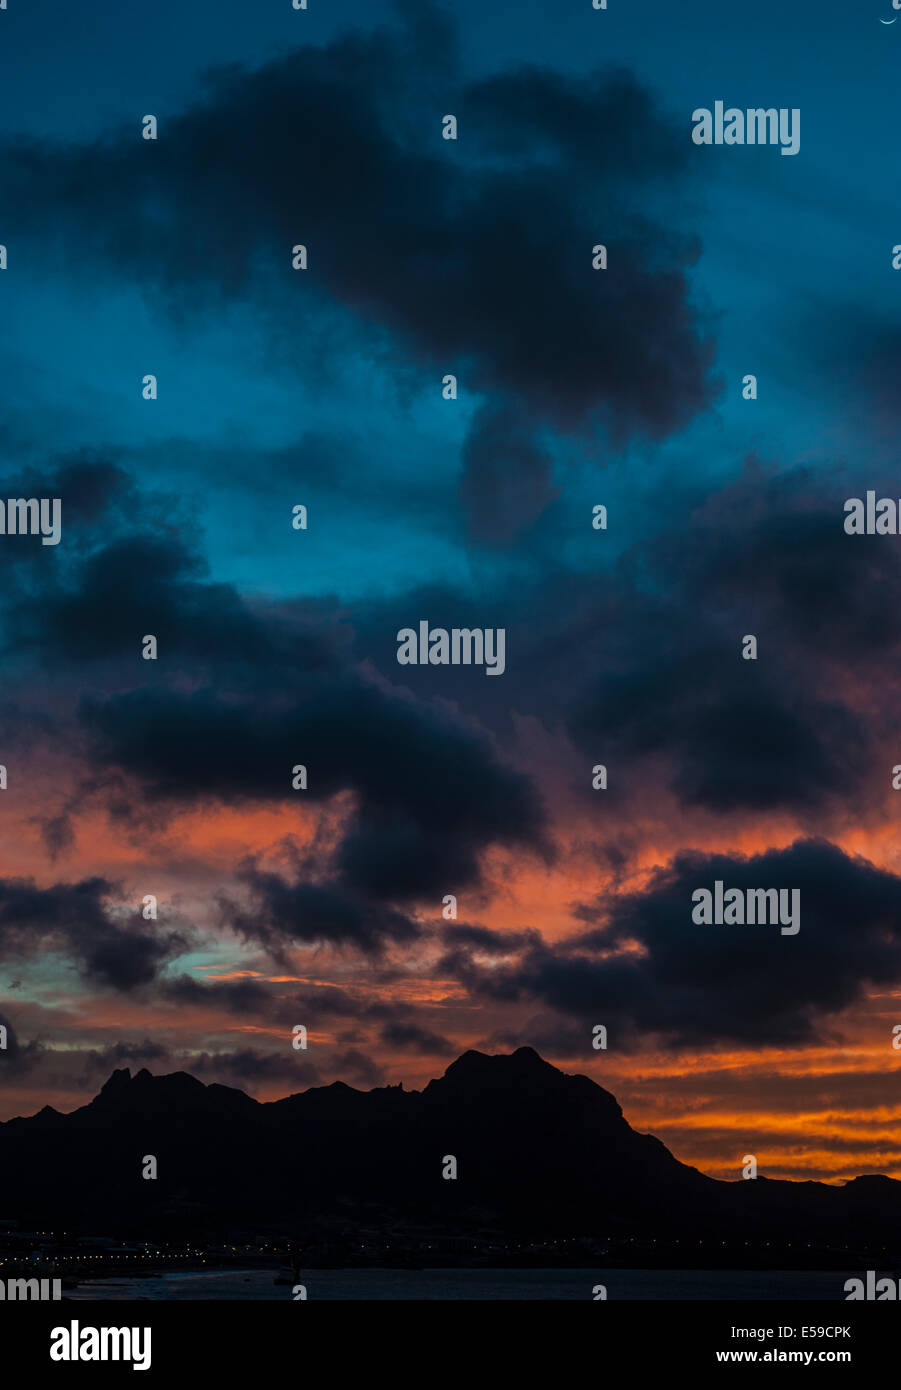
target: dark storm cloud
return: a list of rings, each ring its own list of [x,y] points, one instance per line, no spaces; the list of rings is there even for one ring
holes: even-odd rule
[[[721,1041],[795,1044],[820,1037],[824,1018],[862,999],[870,987],[892,985],[901,980],[901,879],[822,840],[799,840],[788,848],[747,857],[686,851],[655,873],[645,891],[597,903],[598,929],[557,945],[528,949],[516,965],[486,971],[469,959],[456,959],[457,975],[476,992],[496,1000],[537,1000],[563,1015],[617,1029],[622,1043],[660,1035],[685,1046]],[[718,878],[728,888],[783,888],[800,890],[800,932],[783,938],[777,925],[698,925],[692,921],[693,891],[712,887]],[[638,943],[644,954],[623,953],[631,943]]]
[[[287,880],[279,874],[261,869],[253,862],[241,867],[237,877],[249,896],[250,905],[247,911],[233,904],[227,918],[229,925],[248,939],[260,942],[276,957],[288,946],[304,943],[327,942],[338,947],[351,946],[366,952],[379,952],[387,941],[410,943],[420,934],[413,920],[389,906],[374,904],[336,885]]]
[[[82,721],[102,762],[139,778],[148,799],[182,801],[212,798],[227,800],[305,796],[315,803],[346,789],[356,792],[356,808],[334,857],[334,870],[348,889],[384,898],[409,897],[477,879],[480,853],[491,843],[521,844],[543,849],[541,806],[526,777],[501,763],[487,738],[440,706],[428,706],[400,693],[392,693],[348,670],[339,678],[299,679],[290,690],[273,689],[268,672],[258,672],[259,688],[250,695],[209,688],[195,690],[137,689],[105,699],[87,698],[82,705]],[[292,768],[300,762],[308,767],[308,791],[292,793]]]
[[[208,1084],[225,1085],[252,1092],[263,1086],[278,1085],[286,1095],[324,1084],[334,1078],[369,1087],[383,1084],[385,1074],[378,1063],[361,1050],[318,1047],[316,1061],[307,1053],[287,1045],[281,1053],[253,1047],[197,1051],[168,1049],[146,1041],[138,1044],[120,1042],[101,1049],[56,1051],[44,1050],[40,1059],[45,1075],[41,1078],[44,1082],[93,1090],[115,1070],[128,1063],[147,1065],[154,1075],[161,1076],[175,1072],[187,1073]]]
[[[0,1080],[6,1083],[13,1077],[27,1075],[42,1058],[45,1051],[44,1046],[36,1039],[23,1044],[9,1017],[0,1011],[0,1024],[5,1030],[5,1044],[0,1050]]]
[[[690,517],[680,534],[661,535],[652,546],[636,548],[632,577],[642,573],[641,584],[629,585],[609,614],[603,668],[588,678],[567,719],[570,731],[582,749],[603,749],[630,757],[663,753],[672,761],[671,784],[684,803],[721,811],[785,808],[811,815],[831,806],[854,805],[869,796],[867,771],[895,716],[887,703],[886,665],[894,663],[901,640],[901,560],[894,548],[844,534],[842,509],[848,483],[837,475],[814,478],[806,469],[779,476],[751,461],[738,479]],[[739,650],[745,633],[759,638],[758,661],[742,661]]]
[[[137,668],[142,685],[103,697],[87,694],[80,703],[80,734],[62,726],[59,705],[50,720],[29,702],[14,706],[12,722],[22,736],[35,721],[90,765],[75,791],[43,814],[39,821],[48,851],[56,856],[74,845],[73,815],[98,797],[117,819],[139,825],[150,801],[171,805],[214,800],[285,799],[292,797],[292,768],[301,761],[309,767],[309,801],[318,802],[344,790],[355,794],[354,808],[333,858],[334,888],[297,886],[291,920],[302,938],[309,939],[313,895],[326,939],[363,942],[372,950],[378,937],[400,939],[413,931],[399,914],[364,912],[359,897],[408,898],[478,879],[480,854],[491,844],[527,845],[547,854],[541,805],[527,778],[501,762],[489,737],[439,703],[427,704],[366,678],[348,662],[349,627],[342,631],[333,604],[297,602],[249,606],[231,585],[211,583],[204,562],[176,524],[153,535],[136,532],[127,512],[135,499],[128,479],[110,464],[80,459],[48,476],[50,495],[82,487],[90,525],[73,527],[73,543],[64,565],[9,586],[5,594],[7,650],[20,658],[36,653],[63,676],[75,676],[84,660],[104,662],[97,675],[107,689],[133,683]],[[114,979],[129,973],[116,958],[117,941],[96,941],[87,968]],[[133,979],[149,978],[154,948],[138,936],[133,943]],[[160,662],[140,662],[141,638],[151,632],[159,640]],[[149,515],[166,511],[165,500],[148,498]],[[140,792],[129,794],[129,780],[141,782]],[[274,910],[265,919],[273,932]]]
[[[300,1017],[308,1019],[327,1018],[351,1018],[359,1020],[373,1019],[377,1020],[388,1019],[407,1013],[404,1008],[385,1001],[359,996],[333,985],[317,985],[298,989],[290,997],[290,1007]],[[395,978],[406,979],[406,972],[399,972]]]
[[[541,945],[541,934],[532,929],[521,931],[499,931],[475,924],[460,923],[446,926],[443,933],[445,943],[452,948],[457,946],[468,947],[477,953],[502,956],[533,946]]]
[[[54,857],[72,848],[78,810],[99,799],[118,820],[138,826],[151,800],[161,813],[187,803],[293,798],[292,768],[304,762],[309,771],[308,801],[319,802],[346,790],[356,798],[332,864],[337,894],[408,898],[478,880],[480,855],[492,844],[523,845],[547,854],[542,807],[529,779],[503,762],[488,735],[439,701],[427,703],[368,678],[350,659],[351,628],[328,601],[246,602],[231,584],[215,583],[176,511],[151,535],[129,516],[136,498],[129,478],[111,464],[80,458],[47,475],[49,494],[84,491],[81,509],[89,524],[76,526],[62,563],[10,584],[4,593],[6,651],[24,663],[29,655],[54,668],[60,693],[68,680],[83,679],[83,662],[97,662],[96,684],[111,694],[85,694],[78,705],[79,729],[66,725],[61,700],[49,716],[28,700],[11,707],[11,724],[22,739],[33,724],[88,765],[74,792],[44,810],[39,821],[47,849]],[[167,499],[141,493],[140,520],[159,521],[168,513]],[[159,661],[141,662],[142,637],[151,632],[159,641]],[[381,918],[381,927],[398,937],[401,922]],[[382,636],[389,652],[397,651],[394,632]],[[98,957],[97,966],[115,972],[112,962]],[[128,780],[141,782],[140,792],[131,796]]]
[[[228,981],[218,980],[202,981],[186,974],[161,981],[157,992],[161,998],[180,1004],[223,1009],[228,1012],[243,1015],[248,1013],[264,1015],[269,1011],[273,1003],[273,993],[272,988],[251,979]]]
[[[93,1085],[98,1076],[104,1078],[125,1064],[134,1063],[167,1069],[169,1059],[168,1049],[146,1037],[143,1041],[121,1041],[98,1048],[87,1050],[78,1054],[83,1064],[83,1086]],[[48,1063],[58,1059],[54,1056],[49,1056]]]
[[[586,770],[581,785],[598,806],[587,773],[595,763],[604,762],[610,775],[604,805],[620,819],[611,839],[612,867],[621,872],[631,847],[621,831],[628,802],[666,785],[684,805],[725,812],[788,810],[816,826],[818,817],[865,809],[872,796],[872,775],[889,769],[898,693],[892,676],[901,649],[901,554],[888,537],[847,537],[842,502],[858,489],[837,469],[779,471],[750,458],[739,476],[657,527],[599,574],[549,566],[538,582],[488,591],[481,601],[486,621],[506,628],[509,678],[516,683],[513,701],[504,682],[485,682],[474,690],[459,668],[417,668],[409,677],[418,694],[458,699],[496,732],[516,733],[511,715],[537,717],[548,731],[563,726]],[[435,588],[360,610],[356,625],[356,651],[377,662],[381,633],[411,611],[428,613],[433,625],[452,626],[465,610],[457,594]],[[742,660],[742,638],[749,633],[759,638],[758,661]]]
[[[330,1059],[332,1069],[341,1080],[349,1079],[360,1087],[372,1088],[385,1084],[385,1070],[367,1054],[353,1047],[342,1052],[333,1054]]]
[[[203,1080],[237,1085],[242,1088],[277,1082],[283,1083],[294,1091],[320,1084],[322,1075],[320,1067],[301,1051],[295,1051],[289,1047],[282,1054],[267,1052],[254,1048],[245,1048],[233,1051],[209,1052],[198,1054],[182,1054],[176,1059],[179,1069],[183,1069]]]
[[[58,496],[62,503],[64,544],[54,550],[51,563],[42,547],[0,546],[0,562],[16,566],[2,593],[4,655],[12,660],[38,656],[43,666],[64,670],[88,661],[123,662],[133,670],[146,632],[158,637],[161,658],[198,673],[213,666],[234,685],[248,669],[288,681],[293,674],[336,668],[335,636],[319,603],[251,607],[230,584],[213,582],[197,543],[196,530],[181,503],[165,494],[139,487],[125,471],[103,457],[80,454],[45,470],[7,478],[0,495]],[[149,679],[156,667],[142,663],[142,678]]]
[[[111,460],[84,450],[58,459],[45,467],[30,464],[0,477],[0,498],[35,498],[60,499],[64,545],[50,547],[13,541],[0,545],[0,572],[5,580],[0,602],[7,611],[8,632],[4,634],[5,655],[9,658],[30,635],[28,616],[41,593],[60,586],[96,540],[98,532],[119,529],[137,506],[137,490],[127,474]],[[16,619],[17,604],[22,604],[22,623]],[[148,511],[153,511],[153,501],[147,498]]]
[[[646,553],[647,569],[688,605],[706,598],[715,613],[740,607],[765,621],[787,646],[798,647],[804,662],[816,658],[882,661],[885,651],[901,642],[901,558],[896,547],[880,545],[878,537],[848,537],[844,531],[844,501],[872,486],[881,495],[893,496],[898,487],[892,477],[872,475],[866,485],[845,470],[797,468],[782,472],[750,456],[739,475],[691,515],[686,536],[662,535]]]
[[[62,949],[70,954],[87,980],[124,992],[151,983],[167,960],[186,947],[185,937],[175,931],[151,933],[138,912],[127,918],[114,916],[107,903],[114,893],[114,885],[101,878],[90,878],[77,883],[60,883],[48,888],[38,888],[31,879],[0,879],[0,945],[6,953],[32,956],[47,949]]]
[[[447,1054],[456,1052],[455,1045],[446,1038],[418,1025],[410,1023],[393,1023],[383,1027],[380,1037],[389,1046],[423,1055]]]
[[[120,1042],[78,1054],[84,1062],[83,1085],[92,1087],[124,1064],[133,1063],[148,1067],[156,1076],[185,1071],[205,1082],[250,1087],[269,1082],[281,1082],[296,1089],[320,1083],[320,1071],[305,1054],[293,1050],[289,1045],[280,1054],[250,1047],[233,1050],[193,1052],[172,1050],[147,1040],[141,1043]]]
[[[213,73],[197,103],[182,113],[161,112],[158,142],[141,140],[139,123],[101,143],[52,147],[18,141],[0,152],[10,237],[59,236],[78,247],[78,260],[133,277],[180,318],[225,298],[249,299],[270,316],[282,360],[301,362],[312,349],[297,338],[296,319],[339,306],[369,348],[386,338],[417,361],[460,375],[468,390],[505,397],[508,404],[489,429],[480,419],[469,446],[463,497],[479,539],[505,539],[516,522],[528,522],[551,495],[545,459],[521,440],[525,421],[552,421],[563,430],[605,429],[621,443],[634,436],[663,437],[683,427],[717,395],[709,375],[714,348],[691,302],[688,274],[699,253],[697,241],[677,230],[678,203],[664,213],[661,194],[686,180],[685,141],[632,76],[615,68],[580,77],[527,67],[468,84],[457,66],[452,29],[422,5],[401,28],[342,37],[322,48],[304,47],[253,72],[234,66]],[[300,242],[310,251],[307,273],[292,272],[289,249]],[[460,118],[459,140],[442,140],[441,117],[450,110]],[[609,245],[609,270],[592,270],[592,247]],[[527,487],[511,464],[516,457],[530,465]],[[486,473],[480,461],[493,444],[501,453]]]
[[[95,550],[83,547],[66,573],[6,594],[18,648],[70,666],[86,654],[128,661],[105,687],[132,684],[139,663],[141,686],[83,698],[79,712],[95,789],[127,821],[147,812],[116,778],[137,779],[149,801],[161,804],[303,797],[315,802],[346,790],[356,798],[330,866],[341,890],[389,901],[416,898],[477,880],[480,855],[492,843],[544,850],[542,810],[532,781],[502,761],[491,739],[442,703],[454,699],[488,728],[508,733],[511,713],[536,715],[548,726],[561,722],[584,759],[632,768],[629,778],[612,778],[606,802],[621,810],[625,787],[640,795],[644,762],[663,759],[657,770],[684,805],[728,812],[787,809],[806,818],[858,803],[869,794],[866,773],[893,719],[886,668],[901,641],[901,559],[882,537],[846,537],[841,526],[848,483],[837,474],[779,473],[751,461],[737,479],[662,534],[640,542],[595,585],[564,569],[544,576],[540,589],[488,590],[479,603],[482,622],[506,627],[511,702],[506,680],[473,685],[468,669],[423,667],[403,673],[415,697],[370,678],[359,663],[370,662],[396,682],[395,633],[417,611],[446,626],[471,622],[471,605],[449,590],[428,589],[355,610],[352,628],[328,602],[249,606],[230,585],[210,583],[202,562],[186,542],[114,533]],[[43,834],[54,854],[69,848],[74,801],[47,810]],[[161,662],[138,663],[139,638],[150,630],[161,640]],[[759,661],[741,661],[741,638],[750,631],[760,638]],[[291,768],[302,761],[309,769],[308,791],[291,792]],[[12,721],[21,734],[41,713],[22,704]]]
[[[82,524],[122,524],[136,508],[140,494],[132,478],[113,458],[102,452],[84,448],[58,455],[51,464],[41,468],[32,463],[23,469],[6,473],[0,487],[5,495],[8,489],[11,495],[53,494],[60,497],[66,514],[80,528],[71,541],[77,546],[78,535],[83,533]]]
[[[335,663],[327,642],[286,617],[273,614],[263,623],[230,584],[210,582],[206,561],[174,531],[168,535],[122,534],[80,558],[61,579],[51,575],[37,593],[22,597],[10,605],[9,623],[17,651],[39,646],[53,662],[113,657],[139,658],[143,635],[156,635],[163,657],[172,657],[202,667],[210,661],[233,668],[232,679],[237,679],[243,666],[305,670],[326,669]]]
[[[28,1083],[66,1090],[72,1089],[95,1092],[111,1073],[127,1066],[146,1068],[158,1076],[185,1071],[208,1084],[217,1083],[251,1090],[263,1084],[279,1083],[286,1092],[320,1084],[322,1071],[304,1052],[295,1051],[288,1045],[282,1052],[272,1052],[252,1047],[201,1052],[167,1048],[146,1038],[142,1041],[120,1041],[96,1048],[38,1048],[27,1069],[31,1072]],[[18,1078],[3,1072],[3,1079],[8,1083]]]
[[[594,1036],[589,1023],[566,1019],[554,1014],[532,1016],[523,1022],[498,1029],[476,1045],[479,1051],[495,1052],[500,1049],[513,1051],[522,1046],[529,1046],[549,1060],[555,1057],[580,1057],[597,1060],[597,1054],[592,1045]]]
[[[765,810],[780,806],[813,812],[828,798],[842,797],[860,784],[862,752],[868,741],[866,721],[836,698],[817,695],[814,681],[775,645],[773,634],[759,623],[714,631],[700,621],[692,623],[689,609],[672,608],[667,616],[649,614],[641,628],[647,648],[626,654],[624,663],[591,681],[567,723],[579,747],[603,754],[608,765],[661,753],[671,760],[670,784],[684,803],[716,810]],[[756,632],[762,645],[758,662],[741,660],[741,639],[745,632]]]

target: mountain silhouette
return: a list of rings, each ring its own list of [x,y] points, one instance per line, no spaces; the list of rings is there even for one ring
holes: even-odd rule
[[[388,1227],[425,1221],[461,1233],[488,1228],[538,1239],[566,1237],[797,1242],[901,1250],[901,1183],[879,1176],[860,1177],[840,1187],[817,1182],[715,1180],[678,1161],[658,1139],[632,1130],[614,1097],[586,1076],[565,1074],[525,1046],[510,1055],[489,1056],[469,1050],[420,1092],[393,1085],[362,1092],[338,1082],[263,1104],[226,1085],[205,1085],[184,1072],[162,1076],[117,1069],[90,1103],[66,1116],[47,1106],[36,1115],[0,1123],[0,1180],[4,1194],[4,1216],[48,1229],[178,1237],[239,1227],[300,1233],[340,1226]],[[449,1157],[456,1159],[457,1179],[447,1181],[441,1174]],[[142,1178],[146,1158],[156,1158],[158,1177]]]

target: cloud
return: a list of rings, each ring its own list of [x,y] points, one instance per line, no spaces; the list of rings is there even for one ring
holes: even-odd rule
[[[366,1054],[357,1049],[352,1048],[343,1052],[334,1054],[331,1060],[332,1067],[340,1079],[349,1078],[362,1087],[373,1088],[384,1084],[385,1074],[382,1067]]]
[[[263,1085],[282,1084],[296,1091],[321,1082],[322,1071],[306,1054],[295,1051],[288,1045],[279,1053],[256,1048],[221,1049],[171,1048],[146,1038],[141,1041],[122,1040],[94,1048],[51,1048],[32,1043],[13,1060],[17,1071],[25,1070],[21,1059],[28,1055],[29,1084],[47,1085],[65,1091],[93,1091],[115,1071],[130,1063],[151,1069],[155,1075],[184,1072],[206,1081],[252,1089]],[[5,1070],[1,1077],[7,1085],[12,1079]],[[5,1060],[0,1051],[0,1064]]]
[[[97,876],[74,883],[61,883],[41,889],[30,879],[0,879],[0,942],[7,955],[30,957],[47,950],[62,949],[75,959],[82,974],[91,982],[126,992],[153,982],[166,961],[186,948],[186,937],[178,931],[150,931],[137,911],[128,918],[116,917],[106,903],[114,894],[114,885]]]
[[[425,701],[354,663],[350,652],[353,630],[338,621],[337,605],[320,601],[249,602],[230,584],[213,582],[195,540],[174,516],[154,535],[141,528],[166,511],[166,500],[151,496],[137,523],[118,509],[122,498],[134,500],[127,478],[107,464],[83,462],[74,467],[103,516],[103,526],[78,531],[63,564],[8,587],[4,595],[8,652],[21,662],[21,699],[10,703],[9,724],[20,736],[50,733],[84,771],[65,795],[35,818],[52,857],[75,849],[78,813],[97,802],[135,830],[152,817],[156,824],[178,809],[216,801],[234,804],[261,801],[321,804],[349,793],[340,840],[330,850],[335,903],[368,897],[379,901],[408,900],[479,880],[482,853],[494,845],[517,846],[550,856],[541,800],[527,776],[505,763],[487,732],[440,700]],[[53,700],[43,710],[26,663],[29,656],[54,672]],[[147,632],[159,639],[159,661],[141,662],[141,642]],[[310,779],[301,799],[291,786],[296,764],[305,763]],[[383,913],[379,931],[402,936],[402,922]],[[86,663],[96,663],[94,688],[84,689]],[[46,480],[51,488],[72,473],[64,467]],[[389,652],[397,651],[393,633],[384,635]],[[325,875],[320,871],[314,891],[322,891]]]
[[[781,474],[750,459],[740,477],[717,492],[675,532],[636,547],[603,622],[604,666],[589,672],[568,715],[569,732],[585,753],[600,746],[619,759],[665,756],[671,785],[684,805],[723,811],[788,809],[811,817],[854,805],[870,796],[865,773],[894,715],[881,697],[883,664],[901,641],[901,561],[891,547],[856,542],[844,534],[842,503],[849,482],[837,469],[815,479],[805,468]],[[759,642],[757,662],[739,658],[743,635],[754,634]]]
[[[540,800],[525,776],[499,761],[488,738],[446,710],[388,690],[348,670],[339,677],[298,680],[290,692],[274,689],[264,670],[256,690],[137,688],[105,699],[85,698],[80,715],[99,762],[138,779],[148,801],[285,799],[291,795],[292,768],[302,762],[308,769],[306,800],[316,803],[346,790],[355,793],[355,805],[334,855],[333,870],[343,887],[379,899],[405,899],[478,880],[480,854],[491,844],[521,845],[547,853]]]
[[[35,647],[56,664],[116,658],[132,662],[140,657],[143,634],[157,636],[161,659],[203,669],[212,665],[238,682],[242,668],[263,669],[272,677],[284,672],[328,670],[337,665],[327,637],[314,635],[309,625],[282,610],[258,617],[231,584],[211,582],[206,561],[174,526],[168,533],[150,534],[132,528],[79,555],[63,574],[46,573],[40,587],[10,605],[10,630],[17,652]],[[91,539],[109,534],[91,530]]]
[[[541,946],[541,934],[534,930],[514,931],[509,930],[499,931],[477,924],[453,923],[444,928],[443,936],[446,944],[452,948],[459,946],[467,947],[477,953],[498,956],[508,955],[527,948]]]
[[[392,1023],[384,1026],[381,1032],[382,1041],[389,1046],[427,1056],[438,1054],[454,1053],[456,1049],[454,1044],[446,1038],[420,1026],[410,1023]]]
[[[268,321],[280,362],[308,372],[340,318],[342,351],[349,340],[368,354],[457,373],[466,391],[506,402],[490,427],[482,420],[470,442],[464,496],[476,537],[504,541],[552,496],[543,455],[522,441],[529,421],[552,422],[560,430],[660,439],[682,428],[717,398],[711,334],[692,299],[689,275],[701,248],[678,226],[690,174],[685,143],[633,75],[614,66],[582,76],[525,66],[468,82],[459,66],[455,30],[437,11],[422,5],[393,28],[344,35],[321,47],[303,46],[252,71],[235,64],[210,74],[200,99],[184,111],[161,114],[158,141],[143,141],[138,122],[98,143],[55,145],[18,140],[0,149],[9,239],[56,238],[64,257],[77,245],[78,267],[136,284],[177,320],[222,312],[222,303],[249,304]],[[452,107],[460,122],[457,141],[442,140],[442,116]],[[308,271],[291,270],[291,247],[308,247]],[[592,270],[592,247],[608,244],[609,269]],[[494,441],[500,451],[486,471],[478,463]],[[525,487],[512,466],[518,457],[531,472]]]
[[[417,924],[400,912],[386,905],[374,904],[334,884],[287,880],[279,874],[261,869],[252,861],[244,864],[236,876],[250,897],[250,905],[246,910],[232,903],[225,917],[231,927],[248,939],[260,942],[277,957],[288,945],[327,942],[338,947],[351,946],[366,952],[379,952],[387,941],[410,943],[420,934]]]
[[[812,470],[762,462],[751,456],[737,477],[680,502],[664,523],[651,514],[644,533],[626,549],[583,570],[562,564],[550,551],[529,557],[532,574],[487,582],[478,599],[482,621],[506,630],[507,672],[503,680],[474,685],[463,668],[417,668],[410,679],[420,697],[454,699],[509,745],[517,740],[520,759],[556,811],[564,781],[581,776],[582,795],[594,798],[586,771],[601,761],[608,767],[609,787],[603,800],[618,819],[620,869],[630,846],[621,826],[639,823],[664,800],[687,810],[739,816],[789,812],[803,829],[837,830],[840,819],[872,814],[875,777],[893,766],[895,692],[884,672],[901,648],[901,555],[881,537],[847,537],[843,530],[843,499],[858,489],[839,465]],[[358,609],[354,652],[387,671],[385,632],[422,613],[446,628],[469,618],[473,602],[448,587],[430,586]],[[758,637],[758,661],[742,660],[742,638],[749,633]],[[539,721],[526,746],[522,730],[528,717]],[[538,733],[556,745],[544,751]]]
[[[243,1048],[233,1051],[206,1052],[182,1055],[180,1065],[192,1075],[237,1085],[242,1088],[274,1083],[285,1083],[295,1091],[320,1084],[322,1071],[310,1058],[289,1048],[282,1055],[253,1048]]]
[[[10,1080],[22,1076],[27,1076],[42,1059],[45,1053],[44,1045],[36,1039],[24,1044],[20,1040],[16,1030],[9,1017],[0,1011],[0,1025],[5,1031],[4,1045],[0,1050],[0,1078],[4,1084],[8,1084]]]
[[[565,1017],[605,1024],[621,1046],[660,1036],[681,1047],[720,1041],[799,1044],[821,1037],[825,1018],[865,998],[869,987],[895,984],[901,976],[901,878],[822,840],[805,838],[782,850],[769,850],[749,857],[685,850],[653,875],[645,891],[605,899],[596,904],[599,927],[557,945],[528,947],[516,963],[486,970],[463,951],[445,962],[476,994],[498,1001],[536,1000]],[[717,878],[728,888],[783,888],[800,890],[800,933],[783,938],[777,925],[701,926],[692,921],[692,891],[712,887]]]
[[[161,980],[158,991],[161,998],[177,1003],[220,1009],[240,1015],[251,1014],[266,1014],[273,1005],[273,989],[252,979],[244,979],[232,981],[201,981],[187,974]]]

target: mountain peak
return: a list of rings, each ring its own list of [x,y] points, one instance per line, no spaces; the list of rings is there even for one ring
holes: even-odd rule
[[[109,1097],[122,1092],[131,1083],[131,1074],[128,1066],[113,1071],[102,1087],[98,1096]]]
[[[537,1065],[541,1067],[548,1067],[553,1065],[546,1061],[531,1046],[523,1045],[516,1049],[511,1056],[511,1060],[516,1061],[521,1068],[526,1066],[533,1067]]]
[[[472,1070],[505,1067],[514,1067],[519,1070],[557,1069],[544,1059],[531,1046],[522,1046],[509,1054],[487,1054],[474,1049],[467,1050],[448,1067],[446,1073],[462,1066]]]
[[[155,1077],[147,1068],[142,1068],[133,1077],[128,1067],[114,1070],[91,1105],[133,1108],[151,1105],[155,1107],[182,1107],[200,1104],[208,1089],[202,1082],[184,1071],[178,1071]]]
[[[563,1081],[563,1073],[544,1059],[531,1047],[522,1046],[510,1054],[486,1054],[474,1049],[468,1050],[448,1066],[440,1082],[431,1082],[429,1086],[440,1085],[450,1082],[455,1085],[482,1087],[499,1085],[507,1086],[511,1083],[539,1079],[550,1080],[554,1078]]]

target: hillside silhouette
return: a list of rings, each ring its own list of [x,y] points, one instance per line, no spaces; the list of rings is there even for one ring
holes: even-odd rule
[[[420,1092],[389,1086],[362,1092],[338,1082],[264,1104],[222,1084],[205,1085],[184,1072],[162,1076],[117,1069],[90,1104],[64,1115],[47,1106],[34,1116],[0,1123],[0,1169],[6,1217],[48,1228],[121,1234],[184,1235],[240,1226],[298,1232],[340,1221],[375,1227],[420,1220],[463,1232],[487,1227],[537,1238],[568,1237],[796,1242],[901,1250],[901,1183],[883,1176],[860,1177],[841,1187],[815,1182],[715,1180],[678,1161],[658,1139],[632,1130],[614,1097],[586,1076],[565,1074],[525,1046],[508,1056],[465,1053]],[[157,1157],[158,1178],[141,1178],[146,1155]],[[441,1177],[446,1155],[457,1159],[458,1178]]]

